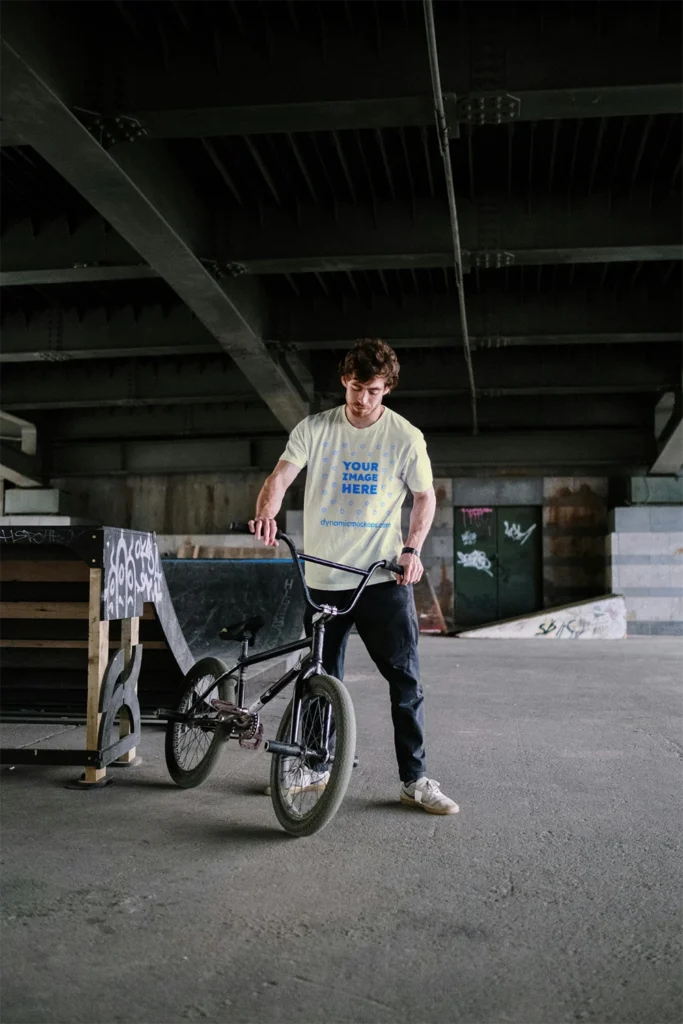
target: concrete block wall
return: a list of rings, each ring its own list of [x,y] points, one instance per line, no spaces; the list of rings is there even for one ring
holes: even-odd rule
[[[163,475],[133,475],[122,477],[76,477],[52,482],[54,487],[68,490],[77,515],[111,526],[168,534],[215,535],[224,533],[231,521],[245,521],[253,516],[257,496],[267,475],[264,471],[215,473],[183,473]],[[287,495],[284,508],[302,508],[305,476],[302,472]]]
[[[546,511],[545,540],[547,569],[544,605],[559,604],[606,591],[597,578],[604,569],[604,550],[600,547],[600,565],[594,564],[586,580],[585,560],[595,558],[595,539],[587,536],[581,510],[588,507],[590,516],[604,517],[601,495],[596,506],[592,498],[603,484],[570,478],[549,482],[540,477],[512,478],[457,477],[436,479],[437,515],[423,552],[425,566],[447,622],[453,623],[454,568],[453,533],[453,508],[461,506],[538,505],[554,503],[554,512]],[[223,534],[232,520],[246,520],[253,514],[256,498],[267,474],[265,472],[189,473],[145,476],[71,478],[67,481],[54,480],[52,486],[68,488],[76,516],[113,526],[152,531],[165,535],[212,536]],[[303,472],[289,491],[283,512],[302,509],[305,478]],[[410,512],[404,509],[404,527],[406,531]],[[300,525],[289,531],[301,535]],[[604,543],[604,526],[599,541]]]
[[[617,507],[609,515],[610,532],[606,541],[607,580],[611,591],[625,596],[627,610],[627,630],[629,635],[683,635],[683,506],[650,506]]]

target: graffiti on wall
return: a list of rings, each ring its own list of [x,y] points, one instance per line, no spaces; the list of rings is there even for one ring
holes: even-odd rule
[[[520,542],[520,546],[524,544],[529,537],[536,528],[536,524],[532,524],[526,531],[522,531],[522,528],[516,523],[509,524],[507,520],[504,520],[505,536],[513,540]]]
[[[457,551],[458,565],[464,567],[473,568],[484,572],[491,577],[493,577],[492,566],[490,561],[484,552],[477,550],[465,552]]]
[[[476,543],[477,537],[476,532],[472,531],[466,531],[461,535],[461,539],[464,546],[472,546]]]
[[[473,508],[463,508],[462,510],[463,519],[467,524],[467,525],[480,524],[485,517],[493,512],[493,508],[487,507],[475,507]]]
[[[580,640],[593,639],[620,639],[626,637],[626,606],[624,597],[617,595],[603,597],[557,608],[536,614],[523,615],[518,618],[480,627],[460,633],[461,637],[510,639],[515,638],[566,639]]]

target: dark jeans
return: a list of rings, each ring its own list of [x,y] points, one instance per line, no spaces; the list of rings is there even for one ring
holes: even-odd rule
[[[345,654],[349,633],[354,623],[367,650],[378,669],[389,685],[396,754],[400,779],[407,784],[426,774],[423,693],[419,680],[418,646],[418,624],[412,586],[400,586],[392,581],[369,586],[363,594],[352,615],[332,619],[326,624],[323,653],[323,664],[327,673],[343,680]],[[353,591],[327,591],[311,589],[311,595],[316,604],[330,604],[343,609],[352,599]],[[312,612],[308,609],[306,617],[307,632],[311,629]]]

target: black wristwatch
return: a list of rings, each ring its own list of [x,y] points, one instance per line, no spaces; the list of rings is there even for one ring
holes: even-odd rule
[[[420,557],[420,551],[414,547],[405,546],[402,550],[401,554],[413,554],[418,557]]]

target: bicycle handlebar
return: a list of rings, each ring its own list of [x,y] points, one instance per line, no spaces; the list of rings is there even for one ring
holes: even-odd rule
[[[378,569],[383,568],[397,575],[403,575],[405,569],[396,563],[388,560],[381,560],[374,563],[366,570],[361,569],[303,554],[297,551],[291,538],[286,534],[278,529],[276,539],[281,540],[288,546],[299,577],[307,604],[316,611],[321,612],[327,610],[318,605],[311,598],[301,565],[301,561],[308,561],[365,577],[357,588],[350,603],[346,608],[337,611],[337,615],[345,615],[352,611],[372,576]],[[227,532],[234,534],[253,535],[248,523],[242,522],[232,522]]]

